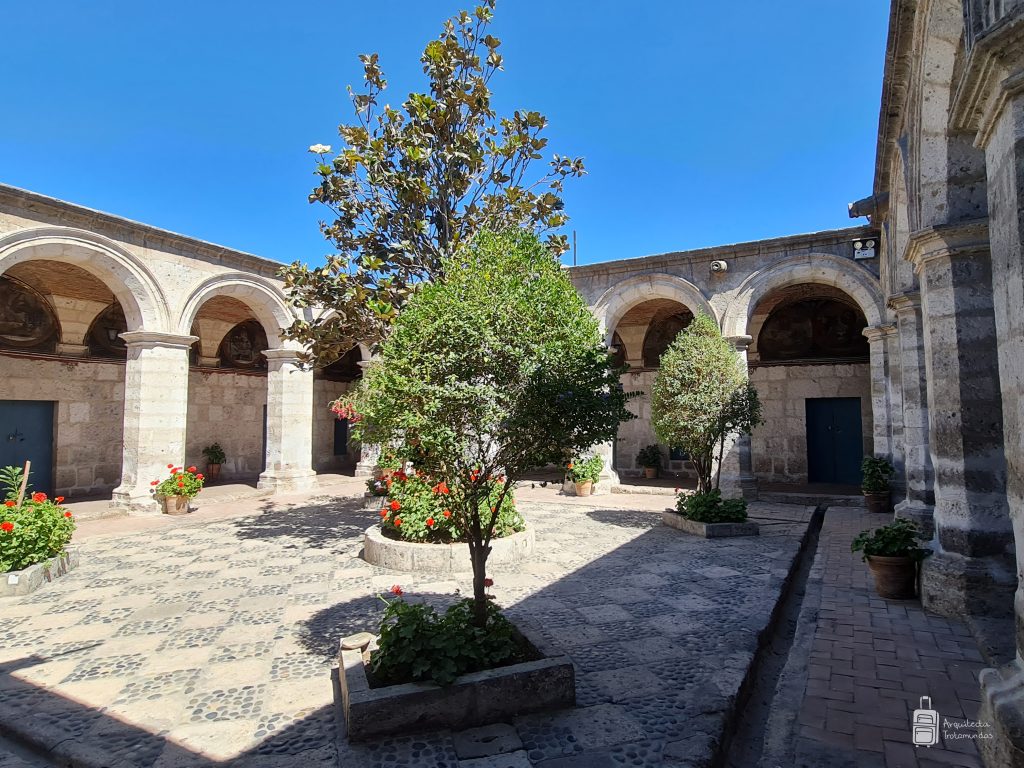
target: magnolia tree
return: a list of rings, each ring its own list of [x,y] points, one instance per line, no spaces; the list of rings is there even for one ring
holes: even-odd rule
[[[722,458],[729,438],[750,432],[760,421],[761,405],[756,391],[749,381],[733,345],[723,338],[715,321],[705,313],[698,313],[688,327],[678,334],[661,358],[660,367],[652,389],[652,422],[658,439],[682,450],[688,455],[697,475],[698,493],[705,494],[719,489]]]
[[[352,402],[358,414],[353,433],[362,441],[396,446],[401,454],[423,456],[423,469],[445,487],[449,507],[459,518],[459,529],[466,531],[473,569],[475,623],[486,624],[486,565],[495,523],[514,483],[527,472],[552,463],[563,463],[573,454],[615,437],[619,423],[632,417],[594,317],[548,249],[533,233],[514,230],[501,234],[482,232],[456,255],[443,258],[444,277],[423,286],[409,300],[358,387]]]
[[[524,227],[547,235],[548,246],[556,255],[566,250],[566,236],[553,232],[566,223],[561,196],[564,179],[585,174],[582,159],[553,155],[542,172],[532,170],[547,148],[546,118],[536,111],[516,111],[509,117],[498,117],[491,103],[491,81],[503,65],[499,40],[487,32],[496,2],[486,0],[471,13],[464,11],[445,23],[441,36],[427,45],[420,58],[428,82],[425,91],[412,94],[398,107],[380,103],[387,84],[376,54],[363,55],[365,89],[357,94],[350,89],[356,121],[339,126],[340,148],[319,144],[309,148],[318,158],[318,184],[309,198],[329,208],[333,219],[320,224],[323,233],[339,252],[327,258],[326,265],[311,269],[298,261],[282,271],[293,303],[300,307],[329,307],[335,311],[322,320],[297,320],[285,334],[307,345],[313,358],[330,362],[360,342],[373,345],[383,338],[404,302],[419,283],[443,277],[451,256],[479,231]]]

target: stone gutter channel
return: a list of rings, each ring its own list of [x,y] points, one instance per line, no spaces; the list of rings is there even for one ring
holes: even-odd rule
[[[819,604],[823,566],[817,556],[818,542],[827,506],[820,503],[814,511],[803,536],[769,621],[760,636],[758,649],[739,689],[732,713],[727,719],[718,750],[709,763],[709,768],[771,768],[792,764],[792,745],[797,716],[803,693],[811,642]]]

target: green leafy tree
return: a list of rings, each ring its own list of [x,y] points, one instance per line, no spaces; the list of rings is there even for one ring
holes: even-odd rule
[[[749,383],[733,345],[723,338],[714,319],[699,312],[688,327],[677,336],[661,358],[660,367],[652,389],[652,423],[659,440],[684,450],[696,470],[699,494],[709,493],[719,489],[721,461],[728,438],[748,432],[760,422],[761,407],[756,390]]]
[[[488,32],[496,0],[486,0],[472,12],[463,11],[446,22],[439,38],[428,43],[420,58],[429,85],[425,92],[410,94],[399,109],[380,102],[387,83],[376,53],[363,56],[365,92],[355,94],[350,87],[356,122],[338,127],[343,146],[334,154],[326,144],[309,148],[318,156],[318,184],[309,198],[330,208],[334,220],[320,223],[324,235],[337,249],[324,266],[311,269],[296,261],[282,272],[297,307],[329,307],[337,312],[328,318],[296,321],[285,335],[308,345],[314,358],[330,362],[361,341],[373,345],[385,336],[398,311],[422,282],[443,277],[446,260],[479,231],[526,227],[548,235],[547,240],[555,255],[567,249],[566,236],[553,232],[566,223],[561,196],[565,178],[585,175],[582,159],[554,155],[544,173],[530,175],[531,163],[541,159],[548,142],[542,135],[548,120],[536,111],[515,111],[511,117],[498,117],[491,104],[491,80],[502,67],[500,41]]]
[[[632,417],[619,383],[619,370],[612,368],[596,322],[569,279],[534,233],[516,230],[500,234],[482,232],[456,255],[444,257],[444,277],[425,285],[410,298],[355,393],[353,403],[358,414],[352,430],[360,441],[395,446],[400,454],[425,456],[422,466],[434,481],[444,482],[447,502],[468,542],[472,561],[476,623],[482,627],[486,619],[486,564],[494,529],[514,483],[529,471],[553,463],[561,464],[574,454],[615,436],[619,423]]]

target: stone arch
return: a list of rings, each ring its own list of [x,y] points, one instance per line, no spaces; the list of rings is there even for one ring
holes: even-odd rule
[[[258,277],[243,273],[226,273],[208,278],[193,289],[185,301],[177,323],[177,332],[183,335],[190,333],[197,315],[205,302],[212,298],[224,296],[239,300],[251,310],[266,332],[271,348],[292,347],[290,343],[283,340],[281,330],[290,325],[294,318],[288,306],[283,292],[273,284]]]
[[[165,332],[170,328],[167,303],[156,278],[139,258],[113,241],[95,233],[73,228],[53,226],[28,229],[0,237],[0,275],[18,263],[37,260],[46,260],[73,264],[96,276],[113,292],[124,310],[130,330]]]
[[[681,277],[665,273],[647,273],[634,276],[619,283],[605,292],[592,307],[592,311],[600,323],[607,343],[611,343],[612,337],[622,317],[634,306],[653,299],[668,299],[682,304],[695,314],[701,311],[718,321],[718,317],[708,300],[697,286]]]
[[[846,259],[829,254],[813,254],[783,260],[767,266],[750,275],[740,286],[726,310],[722,323],[723,335],[727,337],[747,336],[749,321],[759,303],[773,291],[804,283],[821,284],[838,288],[855,301],[863,313],[869,326],[881,325],[884,315],[884,310],[879,283],[870,273]]]

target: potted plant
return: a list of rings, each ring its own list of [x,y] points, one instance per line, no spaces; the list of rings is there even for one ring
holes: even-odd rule
[[[852,541],[851,552],[862,552],[862,556],[874,576],[876,591],[880,597],[891,599],[912,599],[915,595],[918,563],[930,552],[918,545],[922,535],[916,523],[904,518],[898,518],[891,523],[877,529],[863,531]]]
[[[202,449],[202,454],[207,459],[206,475],[211,482],[218,480],[222,465],[226,459],[226,455],[219,443],[216,442]]]
[[[169,476],[162,481],[158,480],[151,481],[151,490],[162,503],[164,513],[171,515],[181,515],[189,513],[189,502],[202,490],[204,482],[204,475],[196,472],[197,468],[193,466],[184,469],[168,463]]]
[[[390,448],[384,448],[381,452],[378,459],[376,467],[376,473],[380,479],[386,481],[392,478],[395,473],[403,469],[405,464],[404,460],[399,457],[396,451]]]
[[[651,444],[640,450],[637,460],[638,464],[644,468],[644,476],[648,479],[653,479],[657,477],[662,461],[662,454],[660,448],[657,444]]]
[[[867,456],[863,459],[861,468],[862,472],[862,491],[865,497],[869,513],[887,513],[891,511],[891,498],[890,479],[895,471],[892,465],[887,459]]]
[[[603,461],[600,456],[595,455],[585,459],[576,458],[567,465],[566,477],[575,484],[575,492],[577,496],[588,496],[592,493],[593,485],[597,483],[603,468]]]

